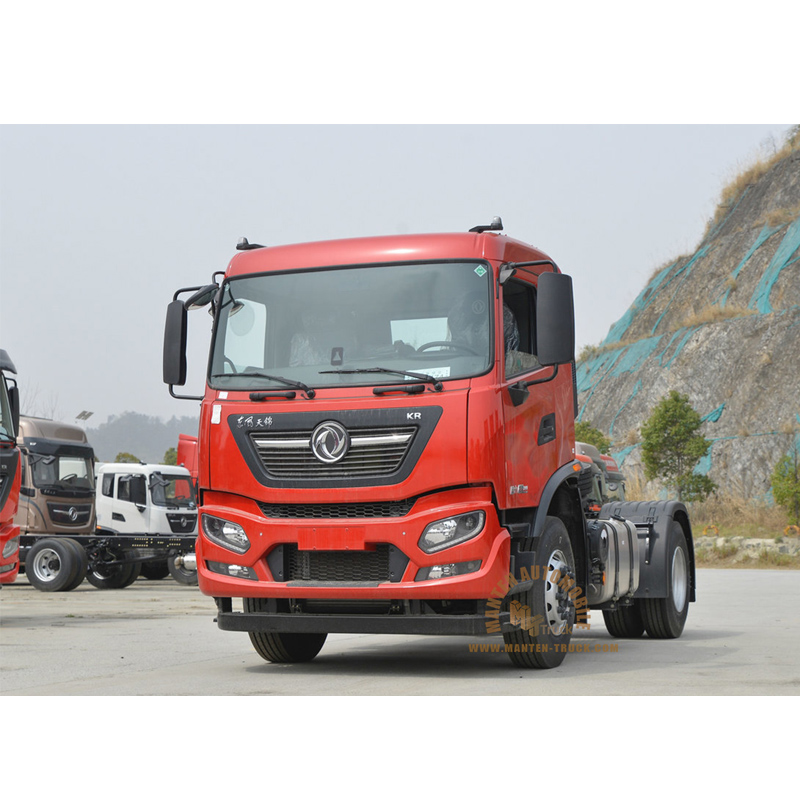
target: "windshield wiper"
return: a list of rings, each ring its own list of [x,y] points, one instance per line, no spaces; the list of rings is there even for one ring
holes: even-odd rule
[[[427,383],[431,383],[435,391],[443,391],[443,384],[437,379],[427,374],[380,367],[373,367],[371,368],[365,368],[343,369],[321,371],[319,374],[356,374],[379,373],[399,375],[406,376]]]
[[[313,399],[317,392],[302,382],[287,379],[280,376],[275,376],[260,372],[254,371],[250,372],[234,373],[211,374],[211,378],[223,378],[246,377],[262,378],[267,380],[276,381],[288,386],[294,387],[304,392],[309,399]]]

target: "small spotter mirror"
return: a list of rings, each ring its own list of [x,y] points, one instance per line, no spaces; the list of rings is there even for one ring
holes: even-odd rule
[[[219,289],[218,284],[209,284],[199,289],[184,302],[185,309],[191,310],[203,307],[211,303]]]

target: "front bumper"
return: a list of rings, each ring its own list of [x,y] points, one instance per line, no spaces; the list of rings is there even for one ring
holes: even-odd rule
[[[18,576],[20,556],[19,543],[20,530],[19,526],[13,524],[9,524],[0,529],[0,584],[9,584],[14,582]],[[7,551],[7,556],[2,554]]]
[[[479,603],[477,613],[448,615],[431,613],[338,614],[233,612],[231,598],[217,598],[218,612],[216,620],[219,628],[227,631],[269,633],[318,633],[429,635],[457,635],[474,636],[493,635],[508,631],[519,631],[518,625],[511,621],[510,612],[487,609],[483,603]]]
[[[426,600],[487,599],[509,579],[510,535],[499,523],[489,487],[450,490],[418,498],[408,513],[397,517],[373,517],[345,519],[268,519],[254,501],[236,496],[207,492],[201,512],[239,524],[246,532],[251,543],[247,553],[237,554],[208,539],[201,526],[197,546],[198,583],[202,593],[218,598],[227,597],[350,600]],[[474,538],[432,554],[424,553],[417,544],[426,525],[444,518],[479,510],[486,514],[484,529]],[[478,566],[467,574],[422,580],[422,571],[435,566],[467,563]],[[349,563],[379,561],[382,551],[386,556],[386,574],[371,572],[362,577],[348,572]],[[210,569],[208,563],[236,565],[247,568],[251,579],[224,575]],[[308,573],[288,568],[290,562],[313,566]],[[312,570],[318,562],[326,566],[319,574]]]

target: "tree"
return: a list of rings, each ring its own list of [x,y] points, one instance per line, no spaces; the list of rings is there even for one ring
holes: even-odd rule
[[[775,502],[786,509],[791,524],[800,525],[800,452],[796,443],[791,452],[779,460],[772,474],[772,489]]]
[[[576,441],[582,442],[596,447],[601,453],[606,454],[610,453],[611,442],[603,433],[586,422],[581,421],[575,424],[575,437]]]
[[[177,465],[177,449],[174,447],[169,447],[165,453],[163,458],[162,463],[166,465]]]
[[[658,403],[642,428],[642,454],[646,479],[651,480],[658,478],[676,491],[678,500],[702,500],[716,489],[714,482],[705,475],[696,474],[694,470],[702,457],[706,455],[712,443],[698,433],[702,423],[699,415],[692,407],[687,396],[673,390]]]
[[[119,452],[115,458],[115,463],[140,463],[140,459],[130,453],[126,452]]]

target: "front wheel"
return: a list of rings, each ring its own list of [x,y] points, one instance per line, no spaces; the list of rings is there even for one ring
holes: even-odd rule
[[[649,637],[659,639],[671,639],[680,637],[685,625],[691,593],[692,573],[686,537],[680,523],[673,522],[670,531],[667,555],[669,568],[668,575],[669,596],[665,598],[643,599],[641,606],[642,616],[645,628]]]
[[[300,663],[309,661],[316,657],[321,650],[327,638],[327,633],[276,633],[248,632],[249,637],[256,652],[265,660],[274,663]],[[260,611],[264,609],[265,604],[260,598],[244,598],[243,603],[245,612],[251,613]]]
[[[511,623],[516,626],[514,630],[503,634],[506,652],[515,666],[526,668],[550,669],[559,666],[565,658],[575,619],[575,606],[570,593],[574,596],[575,580],[574,558],[568,532],[562,520],[555,517],[548,517],[541,535],[533,544],[535,551],[532,567],[532,587],[520,595],[510,595],[509,606]]]
[[[46,592],[59,592],[68,591],[73,588],[81,567],[81,560],[77,552],[66,539],[49,538],[37,541],[30,549],[27,554],[25,564],[25,573],[30,584],[39,591]]]

